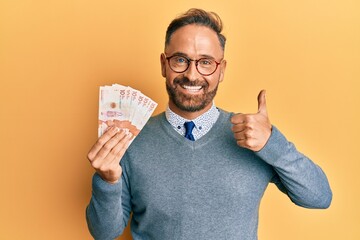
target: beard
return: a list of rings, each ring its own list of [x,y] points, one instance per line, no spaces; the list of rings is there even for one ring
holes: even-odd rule
[[[192,112],[196,112],[202,110],[212,102],[216,94],[218,87],[219,82],[212,91],[208,91],[209,85],[206,81],[202,81],[198,80],[192,81],[185,77],[179,77],[174,79],[173,84],[174,85],[170,85],[166,80],[166,87],[169,97],[170,101],[172,101],[176,107],[183,111]],[[177,88],[181,88],[182,85],[193,86],[202,86],[203,93],[195,95],[187,94],[177,91]]]

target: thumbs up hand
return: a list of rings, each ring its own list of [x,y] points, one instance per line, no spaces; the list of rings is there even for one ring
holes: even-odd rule
[[[268,140],[271,134],[272,127],[268,116],[266,104],[265,94],[265,90],[262,90],[258,96],[258,112],[254,114],[236,114],[231,118],[231,122],[233,125],[232,129],[233,133],[238,145],[245,148],[249,149],[253,151],[260,151],[264,147]]]

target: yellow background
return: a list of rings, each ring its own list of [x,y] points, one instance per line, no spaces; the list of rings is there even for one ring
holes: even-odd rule
[[[257,110],[256,94],[263,88],[267,90],[268,109],[271,120],[296,146],[324,169],[330,181],[334,195],[332,206],[326,210],[310,210],[297,207],[271,185],[265,194],[260,211],[259,240],[360,239],[360,212],[359,203],[360,176],[359,132],[360,114],[360,3],[354,0],[254,1],[185,0],[181,1],[59,0],[0,0],[0,185],[0,239],[90,239],[85,220],[85,208],[90,198],[92,169],[85,156],[97,137],[98,86],[117,82],[138,89],[159,103],[156,113],[163,111],[167,103],[167,96],[160,70],[159,56],[163,49],[165,31],[168,24],[175,16],[191,7],[198,7],[217,12],[225,23],[224,32],[228,39],[225,56],[228,64],[224,82],[220,84],[216,104],[225,109],[236,112],[251,113]],[[118,239],[130,239],[127,228],[125,236]]]

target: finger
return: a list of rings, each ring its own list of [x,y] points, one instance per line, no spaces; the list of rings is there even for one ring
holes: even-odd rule
[[[237,140],[241,140],[254,139],[255,137],[255,131],[253,129],[249,128],[244,128],[244,130],[236,132],[234,132],[234,138]]]
[[[258,113],[264,114],[267,115],[266,96],[265,98],[266,92],[266,90],[261,90],[258,96]]]
[[[112,151],[115,146],[126,137],[126,132],[122,129],[118,132],[110,139],[104,144],[98,152],[95,158],[99,158],[102,159],[106,158],[108,154]]]
[[[237,140],[237,144],[238,146],[252,150],[254,150],[256,147],[254,143],[254,140],[252,139],[239,139],[241,140]]]
[[[128,149],[130,141],[132,137],[132,135],[133,134],[129,133],[117,143],[111,151],[112,152],[108,154],[110,155],[111,153],[112,161],[118,164],[121,160],[126,150]]]
[[[248,147],[247,143],[247,139],[237,139],[236,141],[238,146],[246,148]]]
[[[102,169],[110,164],[114,159],[114,149],[117,144],[122,141],[122,139],[126,136],[124,131],[121,131],[114,136],[105,144],[103,146],[98,152],[96,156],[92,159],[91,164],[95,169]]]
[[[88,154],[88,158],[91,162],[94,159],[100,150],[116,133],[120,131],[120,129],[114,126],[110,127],[109,127],[105,133],[100,137],[98,139],[94,145],[93,145]]]
[[[120,162],[123,156],[128,148],[130,139],[132,138],[131,134],[129,134],[118,142],[111,151],[106,157],[103,161],[98,163],[95,161],[92,163],[96,170],[105,178],[112,181],[116,180],[117,181],[119,176],[121,175],[121,171]]]
[[[232,131],[235,132],[233,133],[242,132],[246,130],[252,130],[254,129],[254,125],[256,122],[256,115],[254,114],[243,114],[240,118],[233,121],[234,122],[239,122],[232,126]]]
[[[233,115],[230,120],[232,124],[236,125],[237,124],[242,124],[246,122],[247,116],[248,115],[239,113],[234,115]]]
[[[238,134],[244,132],[246,129],[246,125],[244,124],[235,124],[237,125],[233,125],[231,130],[233,130],[231,131],[235,134]]]

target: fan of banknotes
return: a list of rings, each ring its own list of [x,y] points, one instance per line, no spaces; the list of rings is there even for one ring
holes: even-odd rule
[[[100,86],[99,101],[99,115],[98,136],[100,137],[106,130],[110,124],[110,122],[114,123],[119,128],[132,133],[135,139],[153,113],[158,104],[148,97],[139,91],[128,86],[123,86],[118,84],[114,84],[111,86]]]

